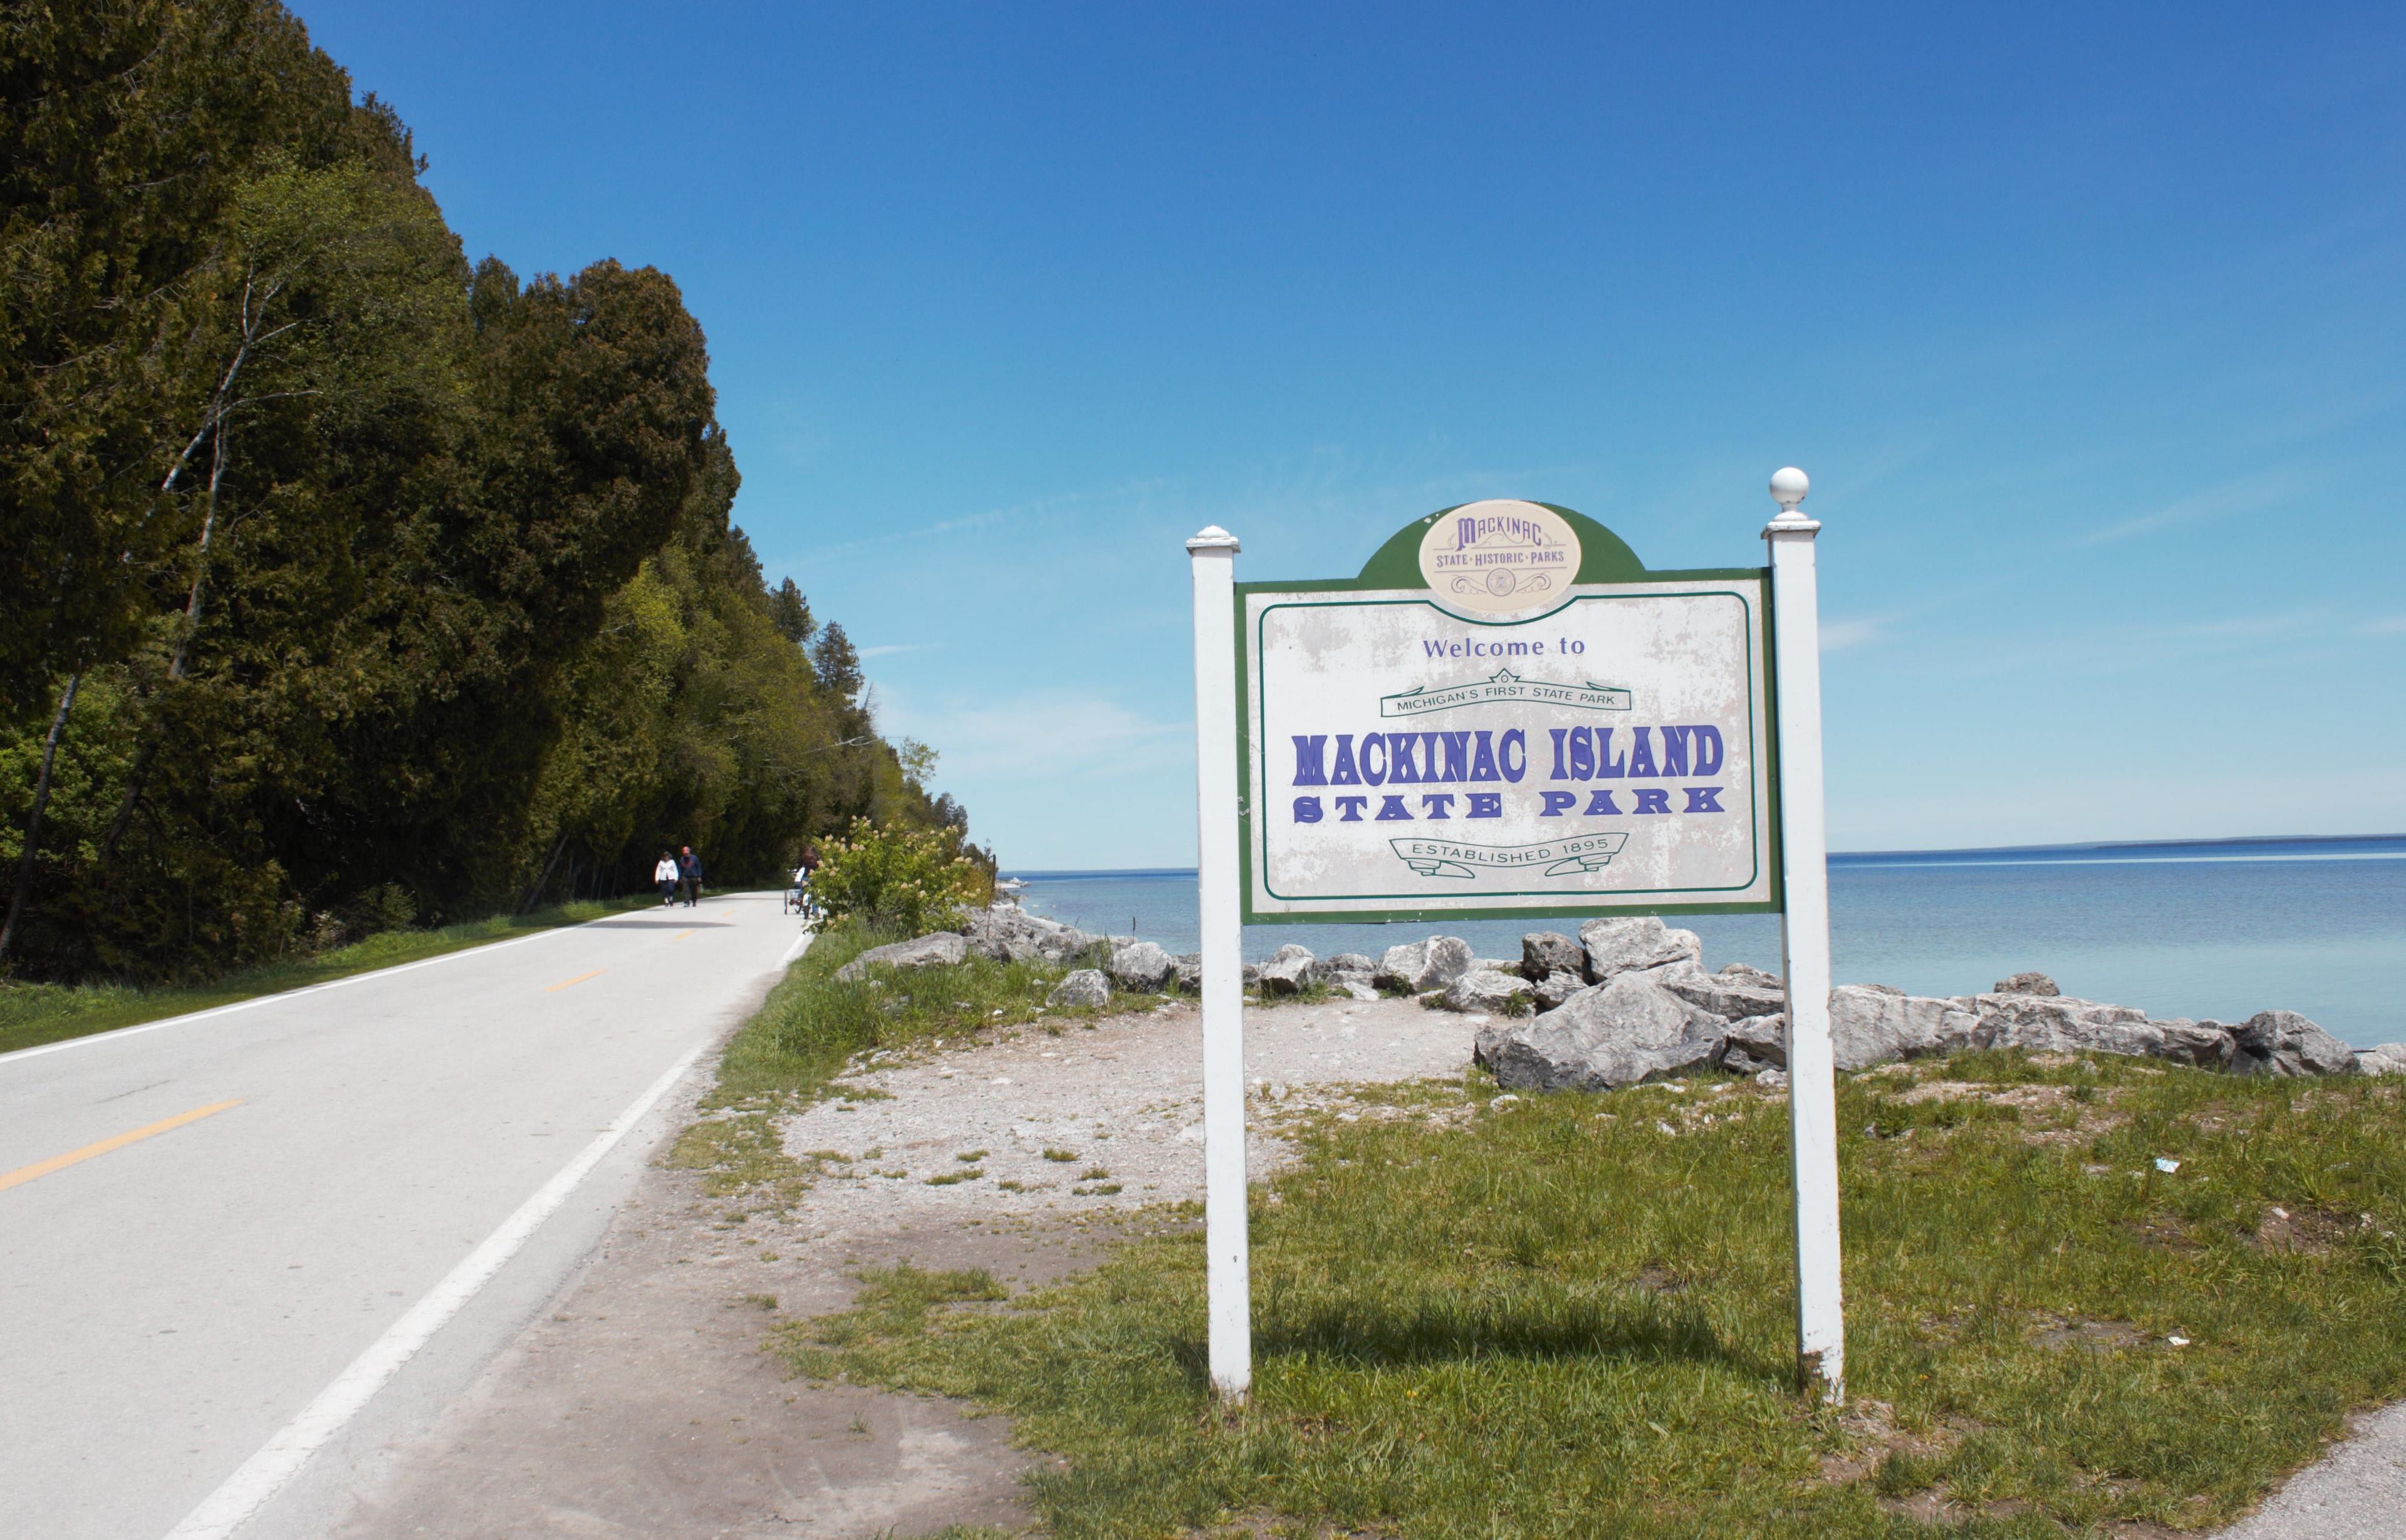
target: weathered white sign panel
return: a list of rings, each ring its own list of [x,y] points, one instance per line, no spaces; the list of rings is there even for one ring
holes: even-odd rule
[[[1424,538],[1419,564],[1433,581],[1418,590],[1347,584],[1239,586],[1247,784],[1246,919],[1418,919],[1451,915],[1769,910],[1777,907],[1762,573],[1665,574],[1634,582],[1578,583],[1578,536],[1560,516],[1533,504],[1487,503],[1473,509],[1536,509],[1550,526],[1507,530],[1502,559],[1481,567],[1476,540],[1440,542],[1444,515]]]

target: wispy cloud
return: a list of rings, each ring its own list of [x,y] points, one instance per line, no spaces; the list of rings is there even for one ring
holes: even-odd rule
[[[1881,639],[1887,628],[1903,616],[1898,613],[1832,620],[1822,623],[1819,630],[1820,650],[1825,654],[1859,647]]]
[[[2152,511],[2088,532],[2074,543],[2081,547],[2111,543],[2185,525],[2236,516],[2273,509],[2314,491],[2330,479],[2331,469],[2328,465],[2291,463],[2254,473],[2163,505]]]
[[[2367,637],[2382,637],[2406,635],[2406,613],[2376,619],[2358,628],[2358,634]]]
[[[2165,636],[2205,639],[2224,638],[2257,639],[2292,635],[2315,628],[2328,617],[2326,611],[2304,610],[2276,614],[2237,616],[2214,621],[2185,623],[2162,628]]]
[[[1071,786],[1191,763],[1194,728],[1191,720],[1155,718],[1098,696],[1049,690],[974,701],[920,702],[888,701],[885,727],[941,747],[944,779],[992,783],[1040,781]]]
[[[865,660],[881,657],[927,650],[933,644],[929,643],[899,643],[876,645],[858,649],[857,655],[860,659]]]

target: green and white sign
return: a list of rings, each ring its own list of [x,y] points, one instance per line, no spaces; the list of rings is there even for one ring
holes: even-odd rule
[[[1610,530],[1564,508],[1493,500],[1446,510],[1406,526],[1350,581],[1238,584],[1243,919],[1253,921],[1434,920],[1448,916],[1776,911],[1780,906],[1764,570],[1649,572]]]

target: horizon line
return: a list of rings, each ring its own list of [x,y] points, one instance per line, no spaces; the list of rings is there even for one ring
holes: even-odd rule
[[[1831,859],[2041,855],[2115,852],[2282,845],[2340,845],[2406,841],[2406,832],[2348,835],[2271,835],[2183,839],[2175,838],[1976,847],[1830,851]],[[1005,869],[998,873],[1001,877],[1035,880],[1106,877],[1142,878],[1196,877],[1198,868]]]

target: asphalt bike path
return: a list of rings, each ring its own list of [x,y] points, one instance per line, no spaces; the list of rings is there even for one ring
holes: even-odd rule
[[[379,1455],[424,1428],[549,1301],[597,1242],[648,1157],[710,1070],[707,1050],[747,1015],[806,939],[773,894],[709,898],[697,908],[647,909],[194,1015],[0,1056],[0,1505],[8,1533],[62,1540],[323,1534]]]

